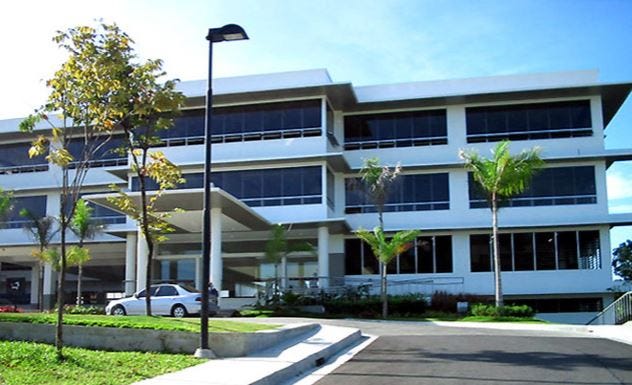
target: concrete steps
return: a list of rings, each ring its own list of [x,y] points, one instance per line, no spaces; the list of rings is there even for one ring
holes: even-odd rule
[[[266,385],[275,385],[281,383],[323,364],[329,359],[341,351],[349,348],[363,340],[359,329],[324,325],[320,325],[318,330],[298,337],[281,345],[245,357],[211,360],[196,366],[136,383],[135,385],[165,385],[169,384],[188,385],[243,385],[247,384]]]

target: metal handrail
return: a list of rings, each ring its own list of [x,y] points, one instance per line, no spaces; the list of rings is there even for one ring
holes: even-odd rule
[[[628,321],[632,321],[632,291],[628,291],[609,305],[589,321],[585,325],[598,324],[604,325],[609,324],[617,325],[622,324]],[[601,322],[596,322],[598,320]]]

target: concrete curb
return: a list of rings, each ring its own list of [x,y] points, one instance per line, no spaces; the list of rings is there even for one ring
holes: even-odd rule
[[[304,357],[291,365],[262,378],[257,381],[252,383],[252,385],[277,385],[308,371],[314,368],[322,365],[331,357],[354,344],[358,343],[361,339],[361,334],[360,330],[356,330],[338,341],[333,343],[321,350],[317,352]],[[309,339],[303,342],[308,344],[314,342]]]
[[[176,384],[197,385],[236,385],[240,384],[277,385],[296,379],[299,375],[323,364],[332,357],[354,344],[360,342],[362,338],[358,329],[353,328],[323,325],[319,325],[318,333],[305,335],[298,338],[288,340],[278,346],[244,357],[210,360],[195,366],[135,383],[135,385],[172,385]]]
[[[141,329],[94,327],[64,325],[64,341],[65,345],[92,349],[118,351],[146,351],[193,354],[199,344],[199,337],[198,333]],[[218,357],[237,357],[249,355],[274,346],[285,340],[294,339],[308,333],[316,333],[319,328],[319,324],[301,324],[287,325],[278,329],[261,331],[252,333],[209,333],[209,346]],[[0,339],[28,341],[47,343],[54,343],[56,325],[7,322],[0,322]]]

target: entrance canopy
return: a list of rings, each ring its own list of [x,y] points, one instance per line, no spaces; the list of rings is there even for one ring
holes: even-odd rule
[[[168,212],[172,216],[166,220],[177,228],[177,232],[193,233],[202,232],[203,188],[198,189],[170,190],[165,191],[156,204],[156,211],[161,212]],[[251,208],[236,198],[220,188],[211,187],[211,207],[222,209],[222,231],[268,230],[271,224]],[[125,213],[106,199],[110,196],[115,196],[114,192],[106,194],[98,194],[83,196],[86,200],[118,212]],[[140,192],[128,192],[127,194],[133,199],[136,205],[140,207]],[[152,192],[148,192],[148,198],[156,194]]]

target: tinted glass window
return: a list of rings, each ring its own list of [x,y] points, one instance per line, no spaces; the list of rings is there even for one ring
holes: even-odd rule
[[[0,144],[0,174],[22,172],[27,172],[44,171],[48,170],[48,164],[45,158],[45,155],[32,158],[29,157],[28,152],[31,144],[26,142],[24,143]]]
[[[601,269],[600,250],[600,242],[599,231],[579,231],[579,268],[584,269]]]
[[[33,218],[40,218],[46,216],[46,208],[47,196],[31,196],[29,197],[14,197],[12,200],[11,207],[4,220],[0,220],[1,227],[10,228],[19,228],[29,221],[28,219],[19,214],[23,210],[27,210]]]
[[[157,294],[158,297],[171,296],[177,296],[178,294],[177,289],[171,286],[161,286],[158,291]]]
[[[577,241],[577,235],[575,231],[569,231],[567,232],[558,232],[557,235],[558,263],[558,269],[578,269]]]
[[[476,107],[466,108],[467,139],[469,143],[476,142],[496,141],[505,140],[523,140],[591,136],[592,130],[590,100],[542,103],[515,105]]]
[[[385,212],[404,211],[449,210],[449,180],[447,172],[439,174],[428,174],[400,175],[391,188],[386,200]],[[374,206],[369,198],[367,187],[360,178],[348,178],[346,182],[346,213],[366,213],[375,211]]]
[[[434,249],[432,237],[418,237],[417,242],[418,273],[434,273]]]
[[[579,166],[577,167],[560,167],[543,169],[536,172],[525,191],[509,200],[503,201],[502,205],[518,207],[525,206],[565,205],[588,204],[596,203],[596,191],[594,166]],[[470,202],[470,208],[477,208],[488,207],[482,188],[473,178],[473,174],[469,173],[468,178]]]
[[[491,255],[490,236],[485,234],[486,235],[470,235],[470,252],[471,272],[486,272],[491,271]]]
[[[254,207],[303,204],[316,204],[321,202],[322,196],[321,166],[251,170],[221,172],[213,173],[211,179],[213,184],[240,199],[244,200],[246,204]],[[178,185],[177,189],[203,188],[203,173],[189,173],[183,175],[185,183]],[[156,190],[158,186],[152,179],[146,181],[148,191]],[[140,191],[138,178],[132,177],[132,191]]]
[[[513,271],[512,250],[512,245],[511,234],[499,234],[499,253],[500,257],[501,271]]]
[[[345,130],[345,149],[350,150],[368,148],[421,146],[443,144],[447,143],[446,110],[433,110],[429,111],[401,112],[346,116],[344,120]]]
[[[414,246],[392,259],[387,266],[387,271],[391,274],[406,274],[423,273],[427,274],[440,273],[449,273],[453,271],[452,262],[452,251],[451,236],[430,236],[417,238]],[[379,262],[375,257],[369,245],[354,239],[345,240],[345,250],[346,258],[345,262],[347,274],[358,274],[358,268],[361,263],[362,269],[361,274],[379,274]],[[355,256],[361,254],[361,259]]]
[[[545,232],[541,233],[535,233],[536,249],[536,266],[537,270],[552,270],[556,268],[555,247],[555,234],[552,232]]]
[[[601,269],[599,246],[599,231],[561,231],[559,232],[546,232],[503,234],[499,236],[501,264],[502,271],[516,271],[570,269]],[[471,255],[471,265],[472,271],[491,271],[490,255],[491,251],[491,245],[485,243],[490,241],[488,235],[471,235],[470,239]]]
[[[534,270],[533,239],[533,233],[518,233],[513,235],[514,249],[514,256],[515,270],[519,271],[524,270]]]
[[[294,132],[291,137],[312,136],[320,136],[322,100],[306,100],[304,101],[294,101],[225,107],[217,107],[213,108],[212,135],[214,143],[254,140],[277,139],[284,137],[284,130],[300,130]],[[174,119],[174,126],[170,129],[158,132],[159,136],[164,140],[165,144],[172,145],[199,144],[204,142],[205,110],[184,111]],[[268,132],[275,132],[279,135],[263,135]],[[304,128],[312,130],[303,132]]]
[[[361,247],[361,241],[358,239],[345,239],[345,275],[357,275],[361,274],[362,262],[361,258],[362,254]]]
[[[453,271],[452,262],[452,249],[451,236],[436,236],[435,239],[436,268],[436,273],[448,273]]]

